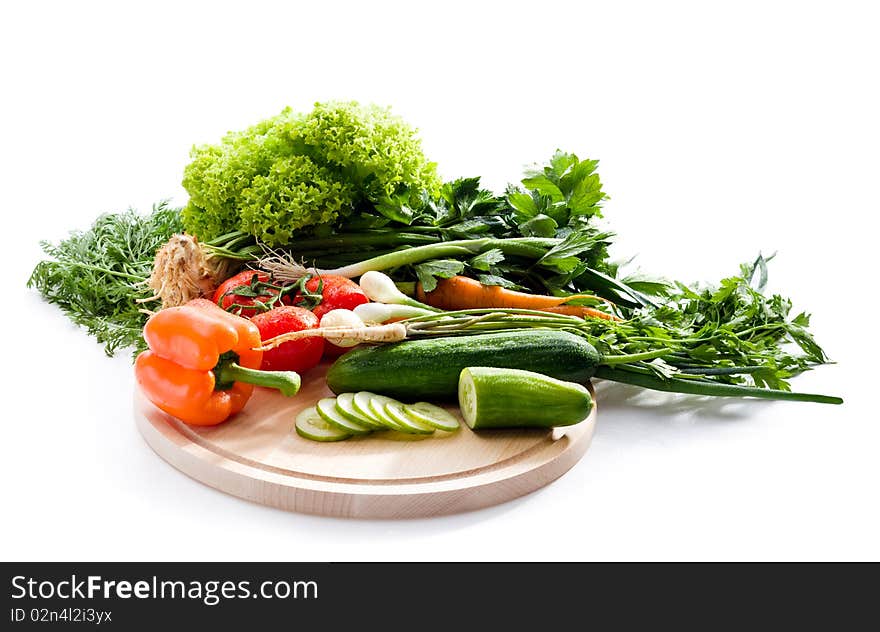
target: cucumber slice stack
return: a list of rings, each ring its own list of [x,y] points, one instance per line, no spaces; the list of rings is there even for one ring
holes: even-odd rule
[[[453,432],[460,428],[459,420],[443,408],[424,402],[408,405],[392,398],[365,391],[354,393],[342,393],[337,398],[330,397],[319,400],[316,405],[301,412],[296,418],[295,427],[297,434],[308,439],[318,441],[338,441],[380,430],[391,430],[407,434],[430,435],[436,431]]]

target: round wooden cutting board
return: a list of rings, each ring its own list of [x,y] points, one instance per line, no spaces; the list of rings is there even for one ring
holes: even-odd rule
[[[226,493],[282,509],[329,516],[361,518],[416,518],[466,511],[493,505],[527,494],[555,480],[573,466],[588,449],[596,422],[595,406],[588,419],[576,425],[551,430],[519,429],[473,432],[463,422],[460,432],[419,436],[383,432],[332,443],[313,442],[297,435],[293,427],[297,412],[332,394],[323,379],[329,364],[322,364],[305,375],[300,393],[291,399],[259,387],[243,411],[224,423],[214,427],[190,427],[156,408],[137,390],[135,394],[135,419],[142,436],[159,456],[189,476]]]

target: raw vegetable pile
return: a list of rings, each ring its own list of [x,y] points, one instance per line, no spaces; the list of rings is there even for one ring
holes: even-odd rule
[[[829,360],[808,330],[808,314],[792,315],[790,299],[765,293],[768,258],[759,256],[713,287],[627,275],[608,257],[613,235],[599,224],[605,199],[596,161],[559,151],[500,194],[482,188],[478,176],[441,183],[434,164],[424,156],[416,132],[387,109],[350,103],[319,103],[308,113],[287,110],[246,130],[226,135],[219,144],[195,147],[182,181],[191,198],[182,210],[159,204],[145,217],[131,211],[101,216],[92,227],[56,245],[42,244],[50,259],[39,263],[28,283],[101,341],[109,355],[126,346],[138,352],[137,374],[161,392],[173,392],[160,366],[198,386],[205,402],[218,393],[251,392],[241,384],[275,384],[286,391],[323,358],[340,356],[328,373],[328,385],[341,396],[305,414],[296,428],[328,440],[395,425],[422,430],[433,425],[388,396],[412,399],[459,398],[466,421],[474,427],[494,427],[502,416],[490,402],[528,392],[538,401],[545,390],[583,414],[583,394],[570,386],[597,377],[670,392],[840,403],[840,398],[790,392],[789,378]],[[171,338],[213,352],[187,359],[149,335],[157,321],[182,310]],[[383,399],[380,409],[357,412],[349,399],[362,392]],[[240,366],[234,331],[252,341],[250,362]],[[221,421],[238,409],[234,406],[215,416]],[[166,406],[180,413],[186,401]],[[200,328],[213,321],[211,337]],[[191,412],[192,424],[206,418]],[[487,375],[474,367],[494,367]]]

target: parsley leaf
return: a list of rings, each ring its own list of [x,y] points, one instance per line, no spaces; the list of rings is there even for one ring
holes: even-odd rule
[[[425,292],[433,291],[437,287],[437,278],[450,278],[462,272],[465,266],[461,261],[446,259],[444,260],[433,260],[423,263],[414,266],[417,277]]]
[[[503,261],[505,257],[503,252],[499,249],[490,249],[474,257],[469,261],[469,265],[473,268],[483,271],[490,271],[493,265]]]

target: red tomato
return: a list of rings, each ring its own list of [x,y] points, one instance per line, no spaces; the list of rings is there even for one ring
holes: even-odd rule
[[[260,369],[267,370],[288,370],[302,373],[318,365],[323,354],[325,342],[323,338],[315,336],[287,342],[274,349],[264,352]],[[265,341],[285,333],[318,328],[320,319],[307,309],[293,306],[282,306],[253,316],[251,320],[259,329],[262,341]]]
[[[306,282],[306,288],[309,292],[317,293],[319,286],[323,283],[321,292],[322,302],[312,310],[319,319],[326,313],[334,309],[352,309],[358,305],[369,302],[368,298],[356,283],[347,278],[333,275],[324,275],[320,277],[313,277]]]
[[[233,305],[254,305],[256,301],[266,302],[278,294],[276,290],[264,288],[265,294],[261,293],[257,296],[243,296],[234,294],[233,291],[240,287],[247,292],[256,274],[258,282],[268,283],[270,279],[268,274],[251,270],[245,270],[228,279],[218,287],[213,296],[213,301],[225,309]],[[233,309],[232,311],[246,318],[250,318],[262,310],[255,308],[242,307]],[[289,303],[288,297],[282,297],[282,303]]]

